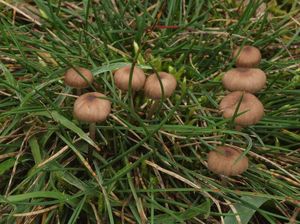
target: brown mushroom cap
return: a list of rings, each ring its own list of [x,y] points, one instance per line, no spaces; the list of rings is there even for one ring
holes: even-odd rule
[[[233,57],[236,58],[236,66],[239,67],[255,67],[260,63],[261,59],[261,54],[258,48],[251,46],[246,45],[242,47],[242,50],[240,47],[233,51]]]
[[[164,72],[158,72],[161,81],[161,85],[159,79],[155,73],[147,77],[144,88],[145,94],[148,97],[152,99],[158,99],[162,98],[163,94],[162,89],[163,87],[164,93],[164,97],[168,98],[172,95],[176,88],[177,84],[177,82],[174,76],[168,73]]]
[[[106,119],[109,114],[111,110],[111,101],[107,100],[105,95],[97,92],[89,92],[91,93],[86,93],[77,98],[74,104],[74,108],[73,113],[74,115],[78,120],[87,122],[91,123],[96,122],[100,122],[106,120]]]
[[[253,94],[240,91],[235,91],[225,96],[221,101],[219,107],[220,109],[223,113],[223,117],[226,118],[232,118],[235,113],[235,112],[240,100],[242,99],[234,121],[234,123],[243,127],[255,124],[263,117],[264,113],[264,108],[262,104],[257,97],[256,98]]]
[[[88,69],[80,67],[79,67],[75,69],[73,68],[68,69],[64,75],[64,80],[66,85],[79,89],[88,87],[93,81],[93,77],[92,73]],[[76,72],[79,71],[80,73]]]
[[[130,73],[131,69],[131,65],[127,65],[129,66],[125,66],[119,69],[114,72],[114,81],[117,87],[122,90],[126,91],[129,89]],[[143,70],[135,66],[133,70],[132,76],[132,80],[131,87],[133,91],[138,91],[143,88],[146,78],[146,77]]]
[[[225,73],[222,80],[223,85],[227,90],[232,91],[246,91],[251,93],[255,93],[259,91],[263,88],[264,88],[266,81],[266,77],[265,73],[261,70],[256,68],[234,68]]]
[[[239,151],[233,148],[226,146],[218,146],[215,151],[210,151],[208,154],[208,169],[213,172],[217,174],[229,176],[235,176],[240,174],[246,171],[248,167],[248,159],[246,156],[240,157],[242,153]]]

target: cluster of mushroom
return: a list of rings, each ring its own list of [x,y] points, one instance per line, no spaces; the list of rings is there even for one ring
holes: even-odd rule
[[[148,118],[151,118],[152,114],[151,111],[155,110],[157,105],[158,100],[163,98],[167,98],[171,96],[175,90],[177,85],[177,82],[174,76],[168,73],[164,72],[160,72],[154,73],[150,75],[146,78],[144,71],[140,68],[136,66],[133,67],[129,65],[121,68],[114,72],[114,80],[115,84],[120,90],[125,91],[129,91],[129,85],[131,82],[131,91],[135,92],[143,89],[145,96],[155,101],[148,115]]]
[[[77,95],[79,95],[74,104],[73,115],[79,120],[90,124],[89,132],[91,139],[95,140],[96,122],[101,122],[106,120],[111,111],[111,103],[104,94],[97,92],[92,92],[81,94],[81,89],[89,87],[93,83],[94,79],[92,73],[88,69],[80,67],[68,69],[65,74],[64,77],[65,84],[69,86],[77,89]],[[115,84],[120,90],[125,91],[131,90],[132,92],[136,92],[144,88],[145,95],[151,99],[156,100],[163,98],[167,98],[171,96],[176,88],[177,82],[174,76],[165,72],[160,72],[149,75],[147,78],[143,70],[136,66],[133,67],[129,65],[119,69],[114,72],[114,80]]]
[[[257,68],[252,68],[259,64],[261,59],[260,51],[256,48],[251,46],[245,46],[235,50],[233,54],[236,59],[236,68],[229,70],[224,76],[222,81],[225,88],[232,92],[223,98],[220,104],[220,108],[225,118],[233,118],[237,128],[245,127],[257,123],[263,116],[264,112],[264,108],[262,104],[253,94],[259,91],[265,86],[266,80],[266,76],[264,72]],[[65,83],[70,86],[76,88],[79,96],[74,103],[74,116],[79,120],[90,123],[90,137],[95,141],[95,136],[96,122],[101,122],[106,120],[111,110],[111,103],[104,94],[96,92],[91,92],[80,95],[81,89],[90,86],[93,81],[93,76],[91,72],[84,68],[71,68],[65,74]],[[114,72],[114,83],[120,90],[125,91],[131,90],[134,93],[143,89],[146,96],[155,101],[154,107],[160,99],[170,97],[176,88],[177,84],[176,80],[173,75],[165,72],[160,72],[152,74],[147,77],[142,69],[136,66],[133,67],[129,65],[119,69]],[[223,175],[230,176],[238,175],[244,172],[248,167],[248,160],[246,156],[242,156],[242,152],[232,147],[224,146],[220,146],[208,154],[208,167],[212,172]]]
[[[255,47],[246,45],[240,48],[238,48],[234,51],[233,55],[236,60],[236,68],[234,68],[225,73],[222,80],[223,86],[228,90],[232,92],[223,98],[220,104],[220,110],[222,111],[225,118],[231,118],[235,115],[234,122],[238,128],[249,126],[255,124],[260,121],[264,114],[264,108],[262,104],[257,97],[253,94],[263,89],[266,83],[266,77],[265,73],[261,70],[255,67],[260,63],[261,59],[261,54],[259,50]]]
[[[256,67],[261,62],[261,52],[255,47],[246,45],[240,48],[238,48],[233,52],[233,56],[236,60],[236,68],[234,68],[225,73],[222,80],[223,86],[231,92],[222,99],[219,106],[224,118],[233,118],[237,129],[238,129],[255,124],[264,116],[264,109],[263,105],[257,97],[253,94],[263,89],[266,83],[266,76],[264,72]],[[215,173],[230,176],[239,175],[248,169],[248,160],[246,156],[242,156],[242,152],[232,147],[222,146],[215,148],[217,149],[208,153],[208,168]]]
[[[105,121],[110,113],[111,109],[111,103],[104,94],[97,92],[91,92],[85,93],[81,95],[81,89],[89,87],[93,83],[94,79],[93,74],[88,69],[80,67],[75,68],[71,68],[67,70],[64,76],[64,80],[66,85],[77,89],[77,95],[80,95],[74,102],[73,114],[78,120],[89,123],[89,133],[92,140],[95,140],[96,122],[100,122]]]

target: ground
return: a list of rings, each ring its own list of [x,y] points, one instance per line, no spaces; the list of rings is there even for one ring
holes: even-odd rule
[[[152,223],[156,224],[191,223],[300,223],[300,176],[299,172],[300,156],[300,50],[300,2],[291,0],[253,1],[202,1],[174,0],[170,1],[132,0],[76,1],[44,0],[26,1],[0,0],[0,214],[0,223]],[[222,86],[222,77],[235,63],[232,53],[234,48],[243,45],[252,45],[261,50],[262,60],[259,66],[267,75],[267,86],[256,95],[264,105],[265,115],[259,123],[239,130],[235,129],[232,119],[224,119],[219,109],[219,103],[228,92]],[[73,117],[73,105],[77,96],[75,90],[65,85],[63,75],[67,68],[81,66],[92,70],[96,82],[82,92],[96,91],[104,93],[112,103],[112,110],[107,120],[96,125],[96,140],[91,140],[88,135],[89,128],[87,123],[81,122]],[[160,102],[152,118],[148,116],[152,101],[141,91],[135,93],[118,90],[113,81],[113,71],[127,64],[134,64],[143,68],[147,75],[161,71],[169,72],[177,79],[177,89],[171,97]],[[220,145],[235,146],[249,159],[249,169],[242,174],[232,177],[219,176],[207,169],[207,154]],[[92,158],[88,158],[88,149],[93,152]]]

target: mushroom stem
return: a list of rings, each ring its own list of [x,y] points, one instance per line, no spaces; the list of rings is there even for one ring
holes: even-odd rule
[[[89,135],[92,140],[95,141],[96,129],[96,123],[94,122],[92,123],[90,123],[89,128]],[[89,144],[88,151],[88,162],[91,162],[92,161],[93,153],[93,146],[92,148]]]
[[[221,181],[221,185],[225,187],[228,187],[228,179],[223,175],[220,176]]]
[[[82,92],[80,88],[78,88],[76,89],[76,93],[79,97],[80,96]]]
[[[244,127],[240,125],[236,125],[235,128],[237,131],[241,131],[243,128]]]
[[[149,110],[149,112],[147,118],[150,119],[151,119],[154,114],[157,110],[160,104],[160,100],[154,100],[154,102]]]
[[[90,123],[89,128],[89,135],[92,140],[95,141],[96,127],[96,123],[92,122],[94,123]]]
[[[132,91],[131,96],[131,97],[133,100],[134,101],[136,95],[136,91]]]
[[[129,95],[131,95],[130,102],[131,100],[130,105],[133,111],[135,111],[135,105],[136,107],[135,102],[136,92],[135,91],[131,91],[133,92]]]

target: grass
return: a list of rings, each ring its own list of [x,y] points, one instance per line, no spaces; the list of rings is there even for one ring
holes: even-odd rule
[[[244,8],[236,1],[121,1],[51,1],[35,0],[30,3],[41,16],[34,21],[35,14],[12,1],[0,1],[0,112],[0,223],[174,223],[299,223],[300,185],[299,167],[300,131],[300,56],[299,48],[300,42],[299,1],[270,1],[267,5],[267,11],[261,18],[254,15],[261,2],[252,1]],[[226,93],[221,84],[221,75],[235,64],[230,56],[234,45],[253,44],[261,50],[263,57],[260,68],[268,74],[268,86],[257,95],[264,105],[266,114],[258,124],[239,131],[234,130],[229,120],[224,120],[218,110],[218,104]],[[63,72],[71,66],[83,66],[93,70],[98,86],[91,86],[90,90],[99,90],[107,94],[113,104],[112,114],[106,122],[97,125],[97,139],[95,143],[87,136],[88,125],[75,120],[72,115],[74,96],[71,89],[65,86],[62,79]],[[177,78],[178,86],[174,96],[162,103],[153,120],[146,119],[145,115],[151,102],[140,93],[135,98],[136,111],[132,109],[131,96],[116,89],[112,81],[112,71],[125,64],[137,63],[147,71],[169,71]],[[206,161],[207,153],[220,144],[234,145],[244,150],[251,162],[247,172],[235,178],[223,178],[208,171]],[[99,147],[102,151],[94,151],[92,164],[86,161],[89,144]]]

